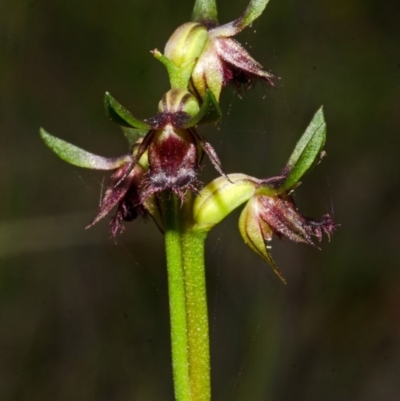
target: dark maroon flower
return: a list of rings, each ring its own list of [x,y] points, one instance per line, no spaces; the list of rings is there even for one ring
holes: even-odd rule
[[[188,108],[195,108],[193,104],[198,104],[194,96],[185,90],[173,89],[165,94],[160,104],[160,110],[158,114],[146,121],[150,128],[143,140],[134,159],[131,164],[131,169],[147,150],[149,169],[144,178],[144,190],[143,195],[144,199],[154,194],[165,191],[170,191],[176,194],[183,200],[187,190],[198,192],[200,185],[197,176],[203,152],[207,154],[217,171],[224,176],[219,159],[214,149],[195,128],[195,120],[199,114],[206,113],[199,108],[193,112],[194,117],[188,113]],[[131,171],[128,169],[126,175]]]

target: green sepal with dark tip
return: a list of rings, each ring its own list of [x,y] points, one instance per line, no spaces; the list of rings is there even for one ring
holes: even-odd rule
[[[110,93],[106,92],[105,94],[104,103],[105,109],[107,113],[111,120],[121,126],[147,130],[151,128],[148,124],[143,121],[136,118],[126,109],[118,102],[112,97]]]

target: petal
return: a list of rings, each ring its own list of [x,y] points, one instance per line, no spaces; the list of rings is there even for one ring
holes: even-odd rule
[[[218,22],[216,0],[196,0],[195,3],[192,15],[192,19],[193,21],[202,23],[209,26],[212,25],[216,25]]]
[[[122,199],[126,194],[130,187],[132,183],[131,177],[133,177],[136,172],[135,169],[130,172],[128,177],[122,179],[128,170],[129,164],[120,169],[112,176],[109,184],[106,190],[98,211],[96,215],[90,224],[86,228],[86,229],[91,227],[107,215]]]
[[[132,159],[131,155],[125,155],[113,158],[107,158],[90,153],[65,141],[51,135],[42,128],[40,130],[40,135],[47,146],[63,160],[73,165],[84,168],[103,170],[111,170],[116,169],[127,163],[129,163]]]
[[[251,0],[249,4],[244,12],[241,17],[230,23],[215,28],[212,32],[219,36],[230,37],[228,36],[233,36],[240,32],[249,25],[261,15],[269,1],[270,0]]]
[[[323,108],[321,107],[314,116],[306,130],[298,142],[287,164],[282,173],[287,176],[279,190],[286,191],[293,189],[298,183],[301,178],[320,160],[321,152],[326,140],[326,125],[323,113]]]
[[[297,211],[293,202],[288,200],[277,197],[262,196],[258,196],[258,204],[260,212],[260,219],[270,226],[274,233],[281,237],[289,238],[292,241],[306,243],[310,245],[314,245],[311,238],[312,232],[311,228],[303,216]]]
[[[104,105],[107,113],[112,121],[122,126],[136,128],[145,130],[149,130],[151,127],[143,121],[136,118],[126,109],[119,103],[106,91],[104,101]]]
[[[204,151],[205,152],[212,163],[217,172],[227,179],[228,179],[227,175],[223,172],[221,163],[219,159],[215,150],[210,143],[206,141],[206,140],[196,129],[192,128],[190,131],[199,143]]]
[[[197,91],[202,98],[205,98],[207,88],[211,90],[215,98],[218,100],[221,92],[224,80],[224,72],[222,63],[215,49],[214,44],[215,40],[209,40],[203,52],[196,65],[192,75],[193,83]]]
[[[246,72],[251,75],[253,75],[262,79],[266,79],[273,86],[271,79],[276,77],[275,75],[265,70],[262,65],[252,58],[250,54],[244,49],[240,43],[233,39],[227,38],[219,38],[215,40],[215,47],[217,51],[219,56],[227,63],[233,66],[242,71]]]

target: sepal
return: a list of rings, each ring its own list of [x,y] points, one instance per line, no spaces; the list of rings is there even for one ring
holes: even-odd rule
[[[208,231],[221,221],[235,209],[250,199],[254,195],[255,189],[258,185],[258,181],[252,177],[242,174],[231,174],[226,177],[220,177],[214,180],[201,190],[195,199],[193,207],[194,225],[194,230],[204,231]]]
[[[270,0],[251,0],[243,14],[237,19],[227,24],[217,27],[212,31],[221,37],[228,37],[233,36],[240,32],[244,29],[250,25],[261,15],[269,1]]]
[[[239,223],[239,231],[245,243],[259,256],[267,262],[282,281],[286,284],[286,281],[270,255],[270,248],[266,243],[272,239],[273,232],[269,226],[259,217],[258,202],[256,196],[247,203],[240,216]]]
[[[201,54],[208,39],[208,32],[205,26],[195,22],[189,22],[182,25],[175,30],[169,39],[165,47],[163,56],[156,48],[152,53],[155,58],[162,62],[167,69],[172,89],[180,88],[184,89],[188,87],[191,76],[196,63]]]
[[[104,103],[105,109],[107,113],[111,120],[121,126],[135,128],[148,131],[152,127],[145,122],[136,118],[126,109],[118,102],[112,97],[110,93],[106,92],[105,94]]]
[[[40,131],[40,135],[47,146],[63,160],[73,165],[84,168],[103,170],[113,170],[118,168],[131,161],[132,160],[132,156],[128,154],[119,157],[109,158],[104,157],[93,154],[82,149],[63,140],[53,136],[41,128]]]
[[[185,124],[184,128],[189,128],[198,125],[215,123],[219,121],[222,115],[218,102],[211,90],[207,89],[203,102],[200,109],[198,113],[193,117]]]
[[[323,108],[321,107],[314,116],[306,130],[298,142],[287,164],[281,174],[287,177],[280,188],[282,192],[290,190],[297,186],[300,180],[321,158],[321,153],[326,140],[326,125],[323,113]]]

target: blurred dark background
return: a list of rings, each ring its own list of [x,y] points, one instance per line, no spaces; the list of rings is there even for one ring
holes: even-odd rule
[[[323,103],[328,125],[327,158],[307,176],[295,196],[303,213],[314,217],[330,212],[341,226],[330,242],[324,240],[322,250],[275,240],[272,253],[287,279],[287,287],[243,243],[236,228],[239,213],[232,215],[212,232],[207,244],[207,268],[211,333],[213,396],[214,401],[321,401],[394,401],[400,398],[400,246],[399,159],[400,141],[400,44],[399,2],[362,0],[305,1],[273,0],[261,18],[238,37],[258,61],[282,77],[275,89],[255,88],[240,98],[228,88],[221,99],[225,115],[219,126],[201,129],[218,151],[226,172],[242,172],[261,177],[277,173],[283,167],[293,147],[317,108]],[[168,298],[162,236],[151,222],[135,221],[115,244],[109,237],[107,220],[86,232],[84,228],[94,215],[107,174],[78,169],[59,160],[42,143],[37,132],[41,125],[57,136],[99,154],[111,156],[126,152],[126,143],[118,128],[108,121],[101,105],[106,89],[138,116],[147,117],[154,113],[159,99],[169,86],[165,70],[148,52],[163,46],[175,28],[190,18],[192,2],[180,0],[96,0],[0,0],[0,397],[2,401],[77,400],[159,401],[173,399],[170,362]],[[220,21],[226,22],[236,18],[246,5],[246,0],[218,1]],[[216,172],[207,165],[204,177],[213,178]]]

